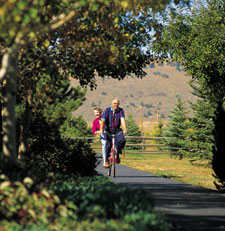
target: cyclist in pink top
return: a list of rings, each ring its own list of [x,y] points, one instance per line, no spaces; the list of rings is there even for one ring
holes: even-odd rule
[[[106,140],[104,135],[100,133],[100,127],[102,112],[101,108],[96,106],[97,107],[93,107],[93,114],[95,117],[95,119],[92,124],[92,133],[95,135],[99,134],[100,135],[100,139],[102,144],[102,148],[103,162],[103,166],[105,165],[106,159]]]

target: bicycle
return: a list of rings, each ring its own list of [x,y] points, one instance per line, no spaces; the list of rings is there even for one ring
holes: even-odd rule
[[[115,165],[117,164],[117,155],[115,145],[115,137],[120,134],[124,132],[122,131],[118,132],[120,133],[115,134],[111,134],[106,131],[105,130],[106,135],[108,135],[112,140],[112,145],[110,154],[108,158],[109,164],[108,172],[108,176],[111,176],[111,172],[112,173],[112,177],[115,177],[116,169]]]

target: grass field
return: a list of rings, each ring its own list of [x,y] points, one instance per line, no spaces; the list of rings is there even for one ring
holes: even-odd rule
[[[197,161],[193,164],[187,159],[180,160],[170,158],[169,154],[134,154],[126,153],[125,157],[121,156],[121,164],[140,170],[146,171],[154,174],[160,176],[181,182],[187,183],[192,185],[199,186],[207,188],[216,190],[213,182],[215,181],[213,175],[213,171],[207,162],[201,161]]]

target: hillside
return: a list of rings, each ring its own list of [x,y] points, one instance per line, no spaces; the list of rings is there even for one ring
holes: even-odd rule
[[[189,79],[181,69],[179,64],[169,63],[165,63],[163,64],[152,64],[144,70],[147,73],[145,77],[141,79],[131,76],[127,76],[124,80],[120,81],[114,79],[106,78],[103,80],[100,78],[97,79],[97,89],[92,91],[88,90],[84,104],[76,111],[74,113],[75,116],[80,115],[90,124],[94,118],[92,114],[92,107],[96,105],[100,106],[103,109],[111,105],[112,99],[116,97],[120,99],[121,107],[124,108],[126,115],[131,114],[139,124],[142,120],[145,123],[149,121],[155,121],[159,117],[167,119],[170,112],[173,108],[176,102],[176,96],[180,95],[188,107],[188,101],[195,101],[197,98],[190,93],[191,89],[187,83]]]

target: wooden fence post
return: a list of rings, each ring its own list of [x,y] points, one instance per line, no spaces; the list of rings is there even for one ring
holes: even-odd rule
[[[143,146],[142,147],[142,152],[146,151],[145,150],[145,140],[143,137],[142,141]],[[142,138],[143,136],[144,138],[144,133],[142,131]]]

